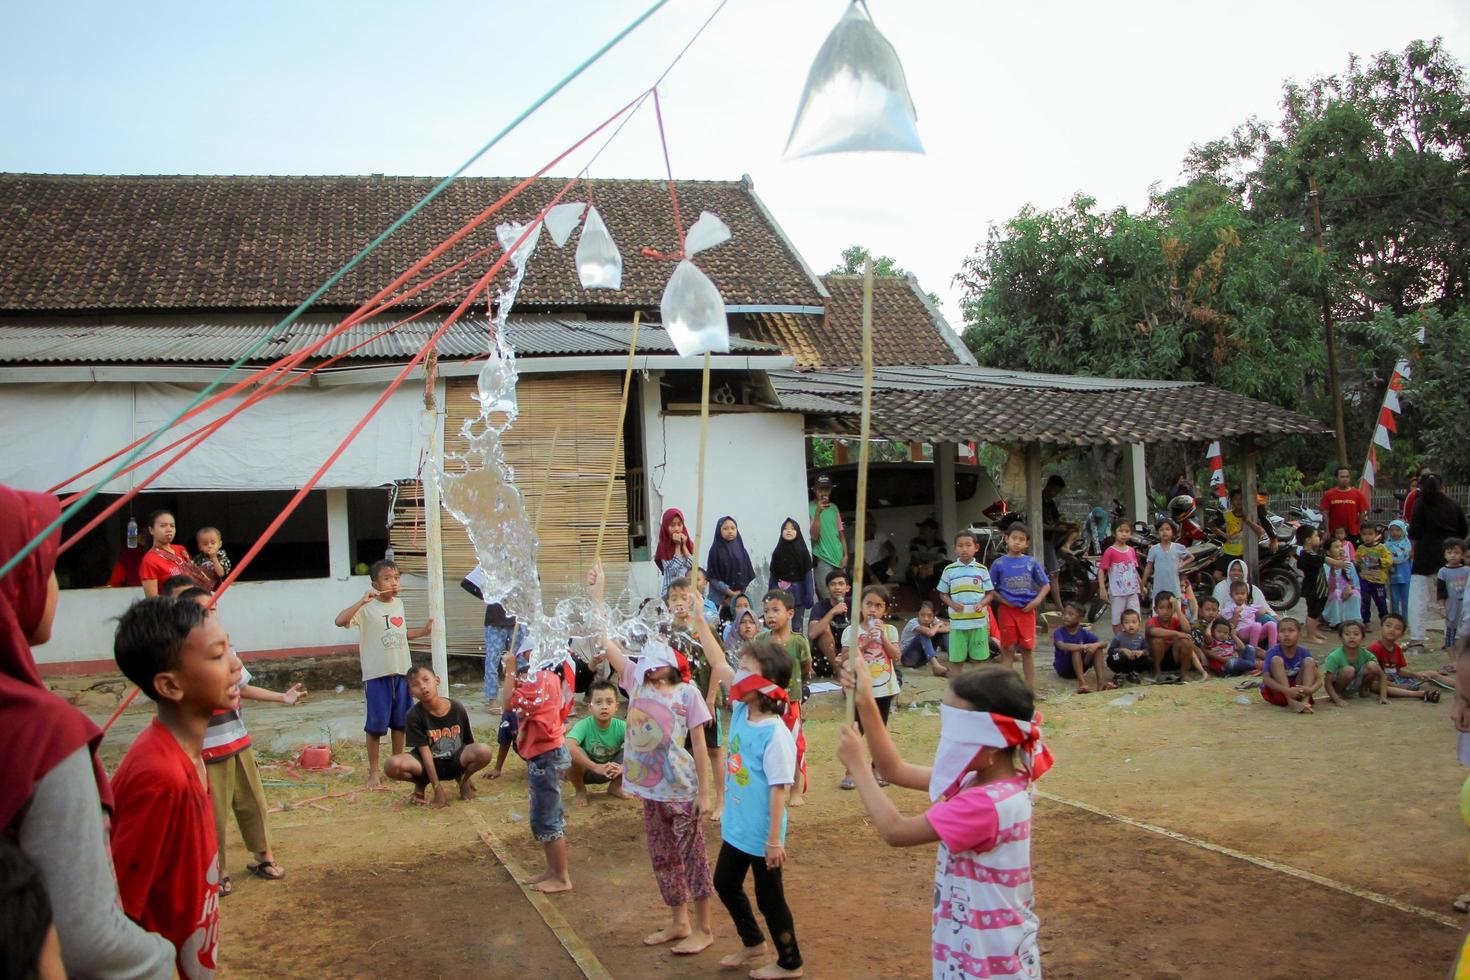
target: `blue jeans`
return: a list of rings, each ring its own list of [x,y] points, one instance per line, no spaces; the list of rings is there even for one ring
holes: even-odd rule
[[[571,761],[569,753],[565,746],[559,746],[527,760],[531,829],[538,842],[549,843],[563,836],[564,820],[561,792],[561,773],[570,768]]]
[[[937,651],[947,652],[948,647],[947,634],[940,634],[935,639],[921,633],[915,635],[902,650],[900,661],[903,666],[912,667],[920,667],[934,659]]]
[[[1392,580],[1389,585],[1390,601],[1390,611],[1402,617],[1407,617],[1408,613],[1410,585],[1408,581],[1401,582]]]
[[[1246,674],[1255,669],[1257,665],[1257,649],[1253,646],[1247,645],[1243,651],[1243,655],[1233,658],[1226,663],[1222,675],[1228,677]]]
[[[498,673],[500,662],[510,644],[514,627],[505,628],[487,625],[484,629],[485,660],[484,671],[484,696],[487,701],[497,700],[500,694],[500,683]]]

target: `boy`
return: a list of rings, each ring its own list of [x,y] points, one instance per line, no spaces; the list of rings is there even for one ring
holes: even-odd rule
[[[1299,645],[1301,625],[1294,618],[1286,617],[1278,623],[1278,645],[1272,647],[1267,653],[1262,673],[1260,690],[1262,698],[1270,704],[1289,708],[1294,713],[1313,713],[1313,695],[1320,685],[1317,664],[1309,651]]]
[[[788,806],[804,806],[805,777],[805,741],[800,724],[800,711],[804,698],[804,683],[810,683],[812,676],[812,659],[809,641],[805,636],[794,634],[790,628],[796,599],[789,591],[773,589],[765,594],[763,608],[768,637],[790,655],[791,667],[786,687],[789,700],[788,712],[793,714],[792,734],[796,737],[798,778],[792,786]]]
[[[429,635],[434,627],[432,618],[420,629],[407,629],[404,606],[399,596],[399,570],[393,561],[384,559],[376,562],[369,569],[371,587],[360,600],[340,612],[334,622],[340,628],[357,628],[366,708],[365,732],[368,761],[366,787],[379,787],[379,750],[381,736],[391,730],[392,755],[400,755],[404,749],[404,727],[411,703],[406,674],[412,664],[408,641]]]
[[[675,632],[671,645],[677,645],[681,631],[699,644],[703,651],[688,650],[686,654],[693,667],[693,680],[708,708],[712,721],[702,727],[711,773],[723,772],[724,760],[722,731],[716,702],[721,693],[715,674],[715,663],[722,668],[722,677],[731,674],[723,652],[706,619],[694,612],[700,601],[688,579],[682,578],[670,582],[666,599]],[[709,817],[716,822],[722,817],[724,797],[724,779],[714,779],[715,805]],[[692,744],[685,747],[692,753]]]
[[[222,538],[219,530],[214,527],[202,527],[196,533],[196,544],[198,551],[194,559],[194,564],[204,569],[213,582],[213,587],[217,588],[230,572],[232,564],[222,547]]]
[[[1346,621],[1339,628],[1340,646],[1327,655],[1322,668],[1326,691],[1333,704],[1341,707],[1347,704],[1345,697],[1363,696],[1376,691],[1381,704],[1387,704],[1388,692],[1384,670],[1372,653],[1363,646],[1364,626],[1356,621]]]
[[[707,574],[703,568],[696,568],[693,578],[693,591],[700,600],[702,605],[702,614],[706,623],[713,627],[718,625],[720,617],[720,606],[710,597]]]
[[[1001,663],[1008,668],[1012,667],[1017,649],[1021,651],[1024,677],[1028,688],[1035,692],[1035,671],[1034,660],[1036,612],[1052,588],[1045,568],[1026,552],[1029,546],[1029,529],[1022,523],[1011,525],[1006,537],[1007,553],[995,559],[990,566],[990,574],[995,586],[995,613],[1001,648]]]
[[[1387,612],[1388,585],[1394,560],[1391,552],[1381,539],[1382,526],[1369,524],[1362,527],[1361,532],[1362,543],[1357,552],[1356,558],[1361,590],[1361,618],[1366,628],[1371,622],[1372,605],[1376,604],[1381,628],[1383,619]]]
[[[1064,606],[1062,626],[1053,631],[1054,657],[1054,669],[1059,677],[1077,681],[1077,694],[1091,693],[1085,682],[1086,670],[1092,668],[1099,690],[1115,689],[1117,684],[1103,679],[1103,664],[1105,644],[1093,633],[1082,626],[1083,608],[1075,602],[1069,602]]]
[[[497,754],[493,768],[485,774],[484,779],[491,780],[498,778],[502,775],[504,762],[510,751],[517,744],[518,732],[518,719],[514,712],[501,712],[501,719],[497,728]],[[517,672],[523,672],[527,669],[534,647],[529,638],[516,629],[512,638],[515,646]],[[495,669],[497,675],[501,668],[498,663]],[[511,649],[507,644],[506,652]],[[502,653],[502,660],[506,653]]]
[[[1439,676],[1432,672],[1416,672],[1408,670],[1404,650],[1398,643],[1407,627],[1403,616],[1391,612],[1380,620],[1380,639],[1367,648],[1374,655],[1385,672],[1391,697],[1417,697],[1429,703],[1437,703],[1441,698],[1436,682]]]
[[[217,962],[218,918],[217,845],[202,748],[209,720],[216,711],[238,709],[242,666],[218,622],[197,603],[156,597],[137,602],[120,617],[114,641],[114,656],[123,674],[157,704],[157,716],[134,741],[112,779],[115,801],[111,845],[122,905],[126,914],[146,930],[160,934],[176,946],[178,972],[186,978],[212,978]]]
[[[1463,598],[1470,573],[1470,568],[1463,564],[1465,541],[1451,538],[1444,543],[1445,564],[1437,573],[1438,580],[1444,583],[1446,594],[1442,609],[1445,621],[1444,650],[1453,649],[1457,634],[1457,627],[1461,619]]]
[[[462,703],[439,695],[440,679],[425,665],[410,667],[407,676],[408,685],[416,704],[408,713],[405,726],[407,751],[389,757],[384,768],[387,778],[414,783],[415,788],[409,799],[410,803],[424,805],[427,785],[433,784],[434,796],[428,803],[429,809],[440,809],[450,805],[443,781],[457,781],[461,800],[473,800],[476,794],[471,781],[472,775],[490,763],[491,751],[487,745],[475,742],[468,714]]]
[[[947,653],[950,624],[937,618],[933,603],[927,600],[921,603],[916,616],[908,621],[902,631],[900,640],[901,656],[900,661],[903,666],[913,668],[928,664],[934,676],[948,676],[949,670],[940,660],[938,653]]]
[[[618,709],[617,687],[611,680],[599,679],[592,682],[586,695],[592,714],[579,720],[566,735],[566,743],[572,762],[569,778],[574,790],[574,803],[583,807],[590,805],[586,785],[608,784],[607,796],[619,799],[631,799],[623,789],[623,765],[626,722],[615,716]]]
[[[527,668],[529,676],[519,668],[517,654],[508,650],[502,661],[505,683],[502,688],[504,716],[514,714],[516,721],[515,748],[527,763],[531,831],[543,848],[548,869],[530,880],[529,886],[544,893],[557,893],[571,890],[560,783],[560,774],[571,766],[570,756],[564,744],[563,698],[562,677],[556,670]]]
[[[827,573],[825,581],[826,597],[819,600],[812,609],[808,620],[807,635],[812,645],[828,665],[829,674],[835,674],[841,660],[838,639],[850,624],[850,612],[848,600],[851,590],[851,582],[846,572],[840,568]]]
[[[1137,553],[1130,544],[1132,529],[1130,524],[1120,523],[1114,531],[1114,542],[1105,549],[1098,565],[1098,595],[1111,606],[1111,621],[1115,634],[1121,624],[1122,613],[1129,609],[1139,612],[1141,589]]]
[[[977,535],[973,531],[965,530],[956,534],[955,545],[957,560],[944,567],[936,587],[941,599],[950,611],[949,659],[956,671],[962,670],[967,662],[981,663],[989,659],[989,607],[994,596],[994,587],[988,570],[974,559],[979,548]]]
[[[1141,675],[1152,666],[1152,657],[1141,628],[1142,623],[1140,613],[1127,609],[1122,616],[1121,631],[1112,638],[1105,657],[1105,663],[1108,669],[1116,678],[1136,684],[1141,682]]]
[[[1187,621],[1176,611],[1176,599],[1171,593],[1161,592],[1154,599],[1154,614],[1146,623],[1145,634],[1152,656],[1153,683],[1158,684],[1183,682],[1191,666],[1195,667],[1203,679],[1208,679],[1208,673],[1201,662]],[[1164,674],[1165,662],[1171,662],[1170,673]]]

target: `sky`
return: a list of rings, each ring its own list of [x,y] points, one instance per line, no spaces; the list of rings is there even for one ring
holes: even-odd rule
[[[873,18],[903,59],[927,154],[844,154],[785,162],[781,155],[811,59],[846,6],[842,0],[730,0],[661,87],[672,166],[680,179],[753,179],[757,192],[816,272],[826,272],[849,244],[860,243],[914,271],[958,327],[960,294],[951,281],[989,229],[1028,204],[1051,209],[1084,191],[1105,206],[1142,207],[1151,184],[1175,182],[1190,144],[1222,136],[1251,115],[1276,119],[1282,81],[1341,71],[1349,54],[1402,49],[1411,39],[1441,36],[1461,61],[1470,61],[1470,3],[1430,0],[1240,1],[1229,4],[869,0]],[[455,167],[648,5],[628,0],[403,3],[372,0],[260,0],[247,4],[152,3],[5,4],[0,10],[0,35],[9,39],[0,77],[0,171],[83,173],[443,175]],[[470,169],[471,175],[522,175],[536,170],[652,83],[716,7],[719,0],[673,0]],[[663,162],[649,105],[594,162],[593,177],[662,177]],[[552,171],[580,172],[591,153],[582,153]]]

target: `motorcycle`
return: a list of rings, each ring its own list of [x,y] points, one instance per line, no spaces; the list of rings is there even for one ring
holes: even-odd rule
[[[1293,549],[1289,547],[1279,547],[1274,551],[1263,549],[1259,557],[1259,586],[1269,606],[1278,613],[1287,612],[1301,600],[1303,577],[1295,562]]]

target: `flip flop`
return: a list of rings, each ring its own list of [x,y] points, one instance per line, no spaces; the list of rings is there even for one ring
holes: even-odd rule
[[[273,859],[272,861],[248,863],[246,867],[248,872],[254,876],[269,881],[279,881],[285,879],[286,873]]]
[[[231,879],[229,875],[224,875],[221,880],[219,894],[221,898],[230,895],[233,891],[233,887]]]
[[[1424,692],[1424,703],[1439,703],[1441,699],[1439,689],[1431,687]]]

